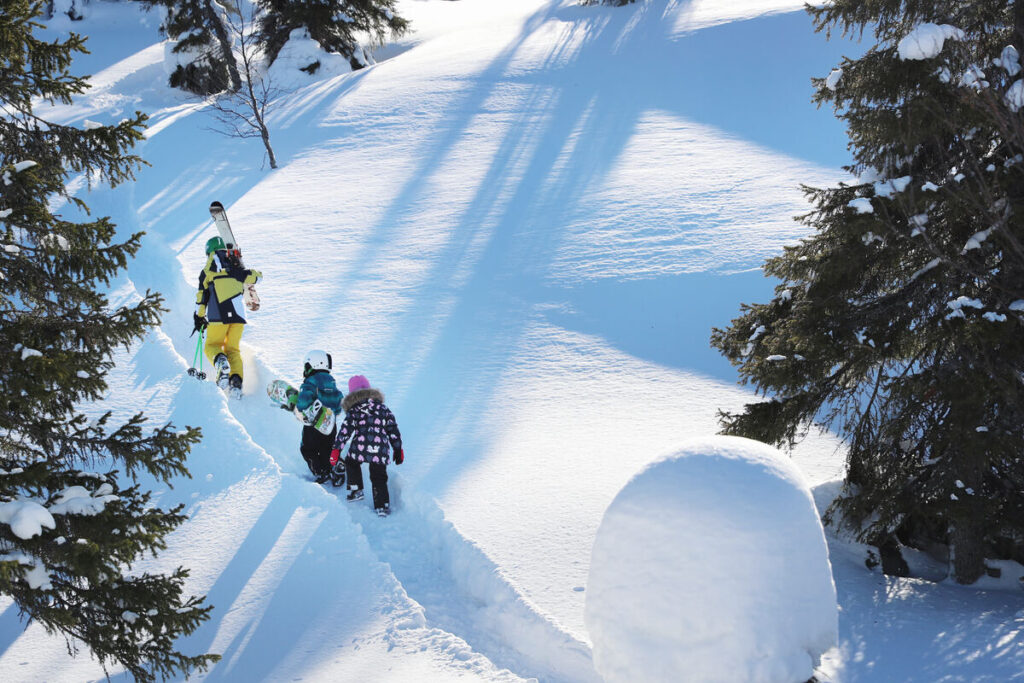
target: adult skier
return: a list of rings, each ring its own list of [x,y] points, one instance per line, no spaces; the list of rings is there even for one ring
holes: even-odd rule
[[[229,252],[219,235],[208,240],[206,244],[207,262],[199,276],[199,283],[196,301],[199,310],[194,314],[195,330],[207,330],[204,352],[218,371],[217,385],[236,398],[241,398],[243,375],[243,366],[239,346],[246,321],[243,315],[242,296],[246,285],[256,284],[263,277],[259,271],[246,269],[240,263],[236,252]]]
[[[390,512],[387,467],[393,449],[395,465],[401,465],[404,461],[401,437],[394,415],[384,403],[384,396],[378,389],[372,388],[366,377],[359,375],[350,378],[348,383],[349,393],[341,403],[346,413],[344,421],[338,432],[330,458],[331,466],[336,470],[343,466],[348,482],[349,493],[346,500],[356,501],[364,498],[361,464],[368,462],[374,508],[379,516],[387,516]],[[351,439],[351,445],[343,463],[339,463],[342,451]]]
[[[333,411],[336,415],[340,412],[343,396],[330,372],[332,368],[332,357],[323,350],[313,350],[308,353],[305,359],[303,372],[304,380],[295,398],[293,407],[305,412],[317,399],[325,407]],[[333,486],[343,486],[345,479],[343,471],[332,477],[330,456],[337,431],[337,426],[328,434],[324,434],[309,423],[303,427],[300,445],[300,453],[318,483],[323,483],[332,478]]]

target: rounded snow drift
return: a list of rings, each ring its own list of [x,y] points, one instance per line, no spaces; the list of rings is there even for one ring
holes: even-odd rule
[[[592,553],[584,617],[593,643],[595,667],[606,681],[679,681],[767,683],[794,683],[808,680],[820,655],[836,643],[838,628],[836,595],[823,529],[806,480],[785,454],[763,443],[735,437],[715,436],[687,443],[674,454],[651,464],[625,485],[605,512]]]

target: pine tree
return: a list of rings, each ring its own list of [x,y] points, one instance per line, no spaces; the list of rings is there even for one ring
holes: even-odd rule
[[[325,51],[344,55],[354,70],[364,67],[368,61],[358,43],[357,33],[368,34],[376,43],[383,43],[388,34],[400,35],[407,30],[408,22],[395,13],[394,0],[258,0],[264,12],[261,28],[261,41],[270,63],[274,61],[294,30],[303,28]],[[306,67],[312,74],[320,64],[314,63]]]
[[[302,29],[326,51],[343,55],[354,69],[364,68],[370,61],[359,44],[359,36],[369,36],[372,42],[383,43],[388,35],[399,36],[407,30],[408,22],[395,13],[395,0],[243,0],[239,2],[212,0],[136,0],[148,7],[164,7],[168,13],[161,29],[170,39],[178,41],[173,51],[186,57],[170,76],[170,85],[200,95],[239,91],[243,81],[233,49],[237,39],[232,33],[232,15],[250,12],[250,5],[255,6],[261,21],[255,43],[262,52],[268,66],[274,62],[294,30]],[[318,61],[303,68],[313,74],[319,67]]]
[[[726,330],[713,330],[712,343],[738,367],[742,382],[753,384],[766,399],[746,406],[742,413],[721,415],[725,432],[790,446],[815,422],[844,437],[848,451],[847,486],[828,517],[852,524],[862,540],[891,548],[897,539],[922,548],[940,542],[950,549],[953,574],[962,583],[972,583],[985,571],[984,558],[1001,555],[1024,559],[1024,247],[1024,119],[1024,92],[1019,55],[1024,53],[1024,2],[940,0],[836,0],[809,10],[820,32],[873,33],[876,43],[859,59],[847,59],[826,78],[815,80],[817,102],[831,103],[848,128],[855,181],[826,189],[805,189],[815,208],[801,219],[815,232],[766,264],[766,274],[780,280],[771,303],[747,305]]]
[[[233,54],[231,36],[224,15],[227,10],[216,0],[138,0],[148,8],[159,6],[166,9],[166,17],[161,28],[168,38],[177,41],[173,53],[186,56],[184,63],[179,64],[171,74],[169,80],[169,85],[200,95],[209,95],[225,91],[237,92],[243,83]]]
[[[72,173],[113,186],[130,180],[142,161],[128,150],[141,139],[146,116],[138,113],[116,125],[79,128],[48,122],[39,113],[40,102],[68,103],[88,87],[86,80],[68,74],[73,54],[84,51],[84,39],[72,33],[65,41],[46,42],[33,37],[42,2],[7,0],[0,15],[0,94],[5,114],[0,120],[0,346],[0,464],[0,593],[11,596],[23,616],[66,638],[72,652],[84,644],[104,667],[121,665],[140,681],[200,670],[217,657],[184,655],[174,650],[175,638],[193,632],[213,609],[182,593],[186,569],[166,574],[133,572],[132,564],[165,548],[165,536],[183,522],[182,505],[168,511],[154,507],[137,480],[144,473],[164,482],[187,473],[185,457],[201,435],[196,427],[178,431],[170,424],[146,430],[142,413],[114,425],[109,412],[97,416],[95,403],[107,394],[106,375],[117,347],[128,348],[157,324],[163,308],[160,295],[149,292],[133,303],[112,309],[102,290],[140,247],[141,232],[117,243],[114,225],[106,218],[75,223],[51,212],[49,201],[63,196],[70,210],[88,210],[83,202],[66,194],[65,184]]]

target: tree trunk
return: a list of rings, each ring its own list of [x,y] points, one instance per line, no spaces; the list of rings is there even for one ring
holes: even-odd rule
[[[236,92],[241,88],[242,82],[233,53],[230,39],[222,21],[214,5],[214,0],[207,0],[204,6],[209,24],[213,29],[216,38],[221,50],[222,56],[227,66],[230,82],[230,92]]]
[[[275,155],[270,143],[269,131],[267,130],[266,126],[261,124],[261,136],[268,155],[270,167],[275,170],[278,167]]]
[[[909,566],[901,554],[898,541],[893,535],[889,535],[877,545],[883,573],[890,576],[906,577],[910,575]]]
[[[1014,22],[1015,30],[1012,41],[1019,54],[1024,55],[1024,0],[1015,0],[1014,5]]]
[[[271,169],[277,169],[277,163],[275,155],[270,142],[270,134],[265,122],[263,108],[265,101],[261,102],[253,88],[253,80],[254,75],[252,66],[246,54],[243,61],[247,78],[246,84],[248,95],[248,99],[247,103],[252,111],[253,117],[268,155],[269,162]]]
[[[857,486],[867,486],[870,482],[870,466],[867,462],[863,453],[851,453],[848,457],[846,481],[850,484]]]
[[[982,525],[972,518],[958,519],[950,532],[952,562],[954,577],[959,584],[971,584],[981,577],[985,570],[984,561],[984,550],[985,546]]]

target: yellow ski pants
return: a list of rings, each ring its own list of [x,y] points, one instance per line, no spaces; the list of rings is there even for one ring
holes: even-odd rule
[[[232,374],[243,376],[243,365],[239,347],[241,337],[244,330],[244,324],[238,323],[227,324],[216,322],[212,322],[208,325],[205,346],[205,354],[212,364],[215,358],[219,353],[223,353],[227,356]]]

